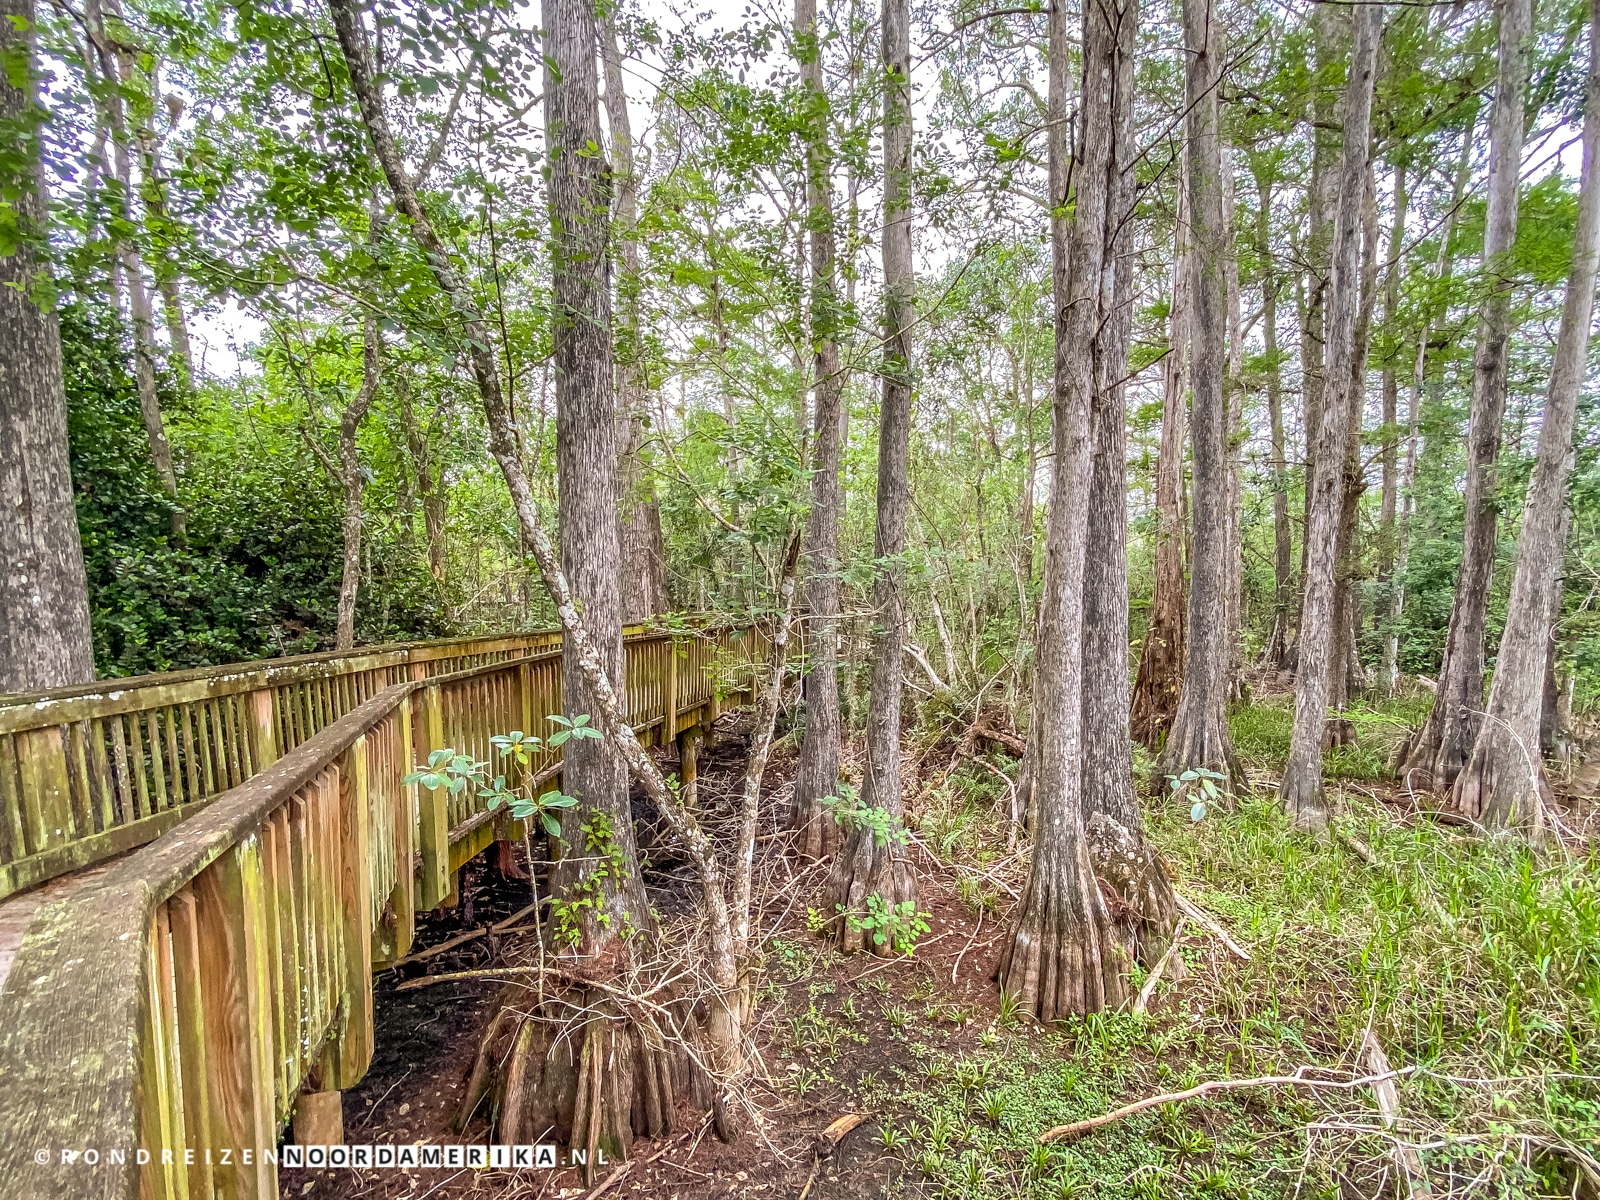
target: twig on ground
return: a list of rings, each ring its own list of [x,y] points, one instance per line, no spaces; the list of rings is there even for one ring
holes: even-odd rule
[[[1235,955],[1244,962],[1252,961],[1251,956],[1208,914],[1197,905],[1175,890],[1175,898],[1180,911],[1215,935]]]
[[[1322,1080],[1307,1078],[1303,1072],[1316,1068],[1304,1065],[1292,1076],[1264,1076],[1245,1079],[1212,1080],[1181,1092],[1167,1093],[1137,1101],[1100,1116],[1052,1128],[1039,1136],[1040,1143],[1069,1138],[1112,1123],[1146,1109],[1164,1104],[1184,1101],[1212,1093],[1251,1087],[1290,1086],[1351,1090],[1411,1074],[1417,1068],[1408,1066],[1399,1070],[1348,1080]]]
[[[1156,986],[1163,976],[1170,963],[1179,950],[1185,925],[1188,918],[1186,914],[1180,916],[1174,928],[1171,940],[1167,949],[1151,971],[1132,1006],[1132,1013],[1141,1014],[1145,1012]]]

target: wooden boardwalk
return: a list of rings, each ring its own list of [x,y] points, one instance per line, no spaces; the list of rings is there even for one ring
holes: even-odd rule
[[[489,761],[492,735],[516,729],[545,732],[561,709],[559,634],[547,633],[417,644],[155,677],[0,700],[0,932],[0,1167],[9,1194],[31,1197],[275,1197],[277,1137],[299,1102],[352,1086],[366,1071],[373,1047],[371,974],[409,951],[416,912],[434,908],[451,892],[453,872],[499,837],[520,837],[520,826],[470,797],[400,783],[431,751],[448,747]],[[628,631],[626,697],[630,722],[647,743],[666,743],[744,697],[764,641],[754,630]],[[537,787],[559,785],[558,753],[527,768]]]

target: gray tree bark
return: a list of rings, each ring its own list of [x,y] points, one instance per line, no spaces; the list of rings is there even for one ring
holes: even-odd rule
[[[805,696],[805,726],[796,776],[791,823],[800,832],[799,851],[812,858],[828,857],[838,849],[839,828],[819,801],[838,793],[841,727],[838,663],[840,593],[838,535],[843,497],[840,478],[842,378],[838,345],[840,318],[836,278],[836,245],[831,178],[830,111],[824,81],[815,0],[796,0],[794,38],[806,110],[806,199],[811,279],[809,319],[815,398],[810,512],[804,541],[807,613]]]
[[[180,501],[170,444],[167,437],[156,384],[152,310],[139,247],[126,232],[116,239],[116,252],[128,298],[128,315],[133,339],[136,389],[149,445],[151,463],[170,504],[170,524],[174,542],[181,546],[186,540],[186,521]],[[85,21],[103,83],[99,100],[106,108],[105,118],[111,132],[120,217],[127,229],[139,225],[139,214],[135,211],[132,166],[133,140],[121,91],[133,75],[133,47],[123,38],[113,38],[105,23],[105,13],[98,0],[89,0],[85,7]],[[119,6],[112,0],[111,13],[119,26],[123,24]]]
[[[40,272],[48,269],[40,253],[48,238],[46,206],[40,174],[38,132],[46,114],[37,99],[33,0],[0,0],[0,60],[27,70],[19,88],[17,70],[0,71],[0,123],[21,153],[0,156],[0,189],[14,198],[20,238],[0,260],[0,519],[0,692],[27,692],[91,681],[95,673],[85,572],[73,498],[59,329],[53,308],[42,306],[36,293]]]
[[[1322,783],[1322,754],[1334,636],[1337,541],[1350,407],[1346,398],[1355,378],[1352,360],[1360,296],[1362,217],[1375,69],[1382,14],[1380,5],[1366,5],[1355,9],[1351,65],[1340,113],[1343,136],[1329,293],[1327,391],[1315,435],[1310,520],[1306,533],[1307,552],[1294,718],[1290,751],[1279,795],[1298,826],[1318,830],[1326,824],[1328,811]]]
[[[1399,761],[1406,774],[1441,791],[1449,788],[1471,754],[1483,707],[1487,610],[1497,548],[1498,470],[1507,382],[1513,277],[1510,256],[1515,242],[1525,101],[1532,44],[1532,0],[1501,0],[1499,7],[1499,66],[1490,122],[1490,152],[1482,270],[1488,285],[1480,312],[1473,368],[1473,388],[1468,430],[1463,555],[1432,712]]]
[[[1068,51],[1065,13],[1059,4],[1049,12],[1049,161],[1056,335],[1053,474],[1035,686],[1035,848],[1028,881],[998,966],[1001,984],[1025,1012],[1045,1022],[1115,1006],[1129,993],[1128,974],[1154,913],[1143,894],[1123,895],[1135,919],[1112,916],[1096,877],[1099,873],[1113,887],[1160,864],[1146,852],[1137,831],[1100,812],[1087,812],[1084,749],[1093,732],[1085,725],[1088,593],[1096,585],[1086,578],[1096,456],[1095,393],[1112,380],[1111,359],[1127,347],[1111,308],[1119,295],[1114,249],[1120,223],[1114,219],[1128,196],[1120,151],[1132,148],[1127,116],[1137,12],[1131,0],[1084,7],[1084,80],[1077,154],[1072,157],[1075,198],[1070,223],[1066,215],[1068,179],[1067,135]],[[1113,441],[1115,418],[1099,422]],[[1095,341],[1104,336],[1098,368]]]
[[[1169,312],[1169,348],[1164,362],[1162,417],[1155,486],[1156,533],[1152,603],[1130,704],[1130,725],[1133,736],[1149,747],[1158,746],[1176,710],[1182,685],[1185,644],[1184,522],[1182,504],[1186,404],[1188,385],[1190,303],[1188,146],[1184,147],[1177,186],[1171,306]]]
[[[379,382],[381,338],[376,317],[369,312],[363,323],[363,380],[341,417],[338,445],[338,476],[343,497],[342,526],[343,553],[341,582],[337,607],[336,649],[342,651],[354,647],[354,621],[361,576],[364,481],[358,446],[359,431],[371,407]]]
[[[1545,706],[1553,625],[1559,617],[1561,568],[1566,538],[1566,490],[1574,459],[1573,440],[1577,403],[1585,373],[1600,256],[1600,100],[1600,0],[1591,0],[1589,31],[1590,61],[1585,90],[1582,173],[1575,245],[1540,432],[1537,458],[1523,515],[1512,590],[1487,707],[1470,758],[1453,785],[1452,804],[1458,812],[1487,828],[1517,827],[1536,838],[1543,835],[1549,791],[1541,754],[1541,719]]]
[[[638,183],[622,67],[622,56],[613,19],[603,21],[606,114],[611,136],[612,168],[620,277],[617,281],[616,378],[621,444],[617,470],[621,549],[621,610],[624,623],[633,624],[668,610],[665,552],[658,500],[646,455],[648,377],[644,368],[639,316],[641,277],[637,231]]]
[[[884,76],[883,123],[884,193],[882,248],[885,299],[875,538],[874,621],[865,772],[861,800],[866,807],[883,809],[897,824],[903,813],[900,743],[905,634],[905,569],[900,559],[906,548],[909,443],[913,372],[911,333],[915,317],[911,216],[912,118],[910,88],[910,12],[908,0],[883,0],[881,11],[881,51]],[[890,945],[876,946],[864,930],[853,928],[851,918],[864,912],[868,897],[879,896],[887,907],[916,902],[915,879],[897,841],[880,845],[871,830],[860,826],[850,833],[836,858],[829,886],[839,917],[833,928],[841,950],[870,949],[892,952]]]
[[[1193,323],[1191,327],[1190,393],[1193,496],[1193,552],[1190,562],[1183,683],[1179,703],[1161,755],[1161,771],[1170,777],[1198,767],[1222,774],[1229,791],[1243,778],[1235,760],[1227,722],[1231,653],[1227,643],[1227,603],[1226,424],[1224,339],[1227,315],[1225,265],[1228,231],[1225,225],[1219,90],[1223,58],[1222,23],[1208,0],[1189,0],[1184,5],[1186,56],[1186,133],[1191,214]]]
[[[1281,283],[1273,256],[1271,238],[1272,179],[1264,170],[1257,175],[1258,207],[1256,222],[1256,252],[1262,264],[1263,324],[1263,345],[1266,364],[1265,388],[1268,411],[1272,459],[1270,464],[1273,506],[1274,554],[1274,613],[1263,662],[1280,671],[1286,662],[1293,597],[1292,533],[1288,514],[1288,466],[1283,414],[1281,358],[1277,334],[1277,305]]]

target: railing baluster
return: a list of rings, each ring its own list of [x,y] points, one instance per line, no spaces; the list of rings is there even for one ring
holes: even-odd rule
[[[276,1170],[261,1160],[261,1151],[276,1145],[273,1078],[268,1059],[272,1031],[266,1007],[269,994],[262,933],[261,857],[258,840],[253,837],[238,844],[198,876],[195,887],[198,904],[202,990],[208,1057],[208,1098],[211,1105],[211,1128],[222,1145],[236,1148],[232,1163],[215,1170],[225,1194],[257,1200],[276,1200]],[[252,1163],[244,1163],[242,1150],[251,1150]]]
[[[177,1036],[181,1053],[179,1059],[183,1099],[184,1125],[189,1145],[196,1150],[196,1160],[189,1172],[190,1197],[212,1197],[214,1189],[213,1155],[207,1152],[217,1148],[211,1132],[207,1071],[208,1051],[205,1035],[205,1017],[202,995],[198,920],[194,892],[188,886],[174,896],[166,905],[170,925],[175,987]]]

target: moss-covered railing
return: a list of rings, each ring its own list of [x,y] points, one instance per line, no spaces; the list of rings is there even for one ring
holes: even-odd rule
[[[68,755],[80,721],[104,732],[159,717],[160,740],[203,712],[207,729],[230,729],[216,713],[261,714],[258,724],[235,719],[229,735],[238,760],[194,739],[163,759],[142,743],[143,768],[187,783],[197,754],[209,753],[214,786],[227,762],[231,787],[156,808],[180,822],[68,894],[39,907],[0,991],[0,1175],[9,1194],[37,1197],[276,1197],[275,1145],[302,1089],[337,1090],[352,1085],[367,1069],[373,1046],[371,970],[407,953],[416,910],[432,908],[451,890],[450,872],[495,838],[520,833],[464,795],[401,785],[411,766],[446,745],[489,760],[491,735],[512,729],[539,730],[561,709],[561,654],[512,638],[445,656],[418,658],[416,646],[374,652],[360,668],[351,659],[253,668],[234,679],[202,673],[163,692],[156,681],[135,681],[150,705],[120,707],[129,692],[52,693],[42,709]],[[648,743],[713,719],[727,699],[745,691],[763,639],[748,629],[693,634],[636,633],[626,641],[626,692],[631,722]],[[554,787],[560,762],[553,757],[528,768]],[[456,665],[474,653],[499,660],[433,673],[432,664]],[[122,787],[108,765],[100,780],[123,799],[140,791]],[[68,789],[80,765],[95,786],[87,755],[69,757]]]

